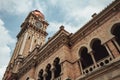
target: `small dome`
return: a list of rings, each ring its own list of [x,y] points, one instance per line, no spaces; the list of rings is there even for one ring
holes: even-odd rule
[[[33,14],[42,18],[43,19],[45,19],[44,15],[38,10],[34,10],[33,13]]]

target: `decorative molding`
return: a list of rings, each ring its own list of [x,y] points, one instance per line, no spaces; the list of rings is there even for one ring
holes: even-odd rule
[[[64,45],[68,45],[69,41],[68,39],[68,35],[66,35],[66,34],[62,32],[59,36],[50,43],[49,44],[47,43],[49,45],[45,46],[44,46],[40,48],[39,49],[40,46],[36,48],[32,51],[30,55],[29,55],[25,58],[24,59],[22,63],[22,65],[20,69],[19,70],[18,74],[21,76],[22,76],[28,71],[35,66],[36,66],[41,63],[48,57],[51,55],[61,47]],[[57,44],[54,44],[55,43]],[[52,47],[49,47],[50,46]]]
[[[95,16],[95,17],[86,24],[79,30],[69,38],[72,40],[70,40],[72,44],[73,45],[82,39],[86,36],[88,35],[103,24],[108,20],[114,16],[119,12],[117,12],[119,9],[120,1],[117,0],[111,4],[101,12]]]
[[[27,27],[23,27],[19,33],[18,32],[17,38],[18,38],[26,31],[27,31],[28,28],[32,29],[46,36],[48,35],[48,33],[40,29],[39,29],[32,24],[28,22],[25,22],[23,26],[25,26]]]

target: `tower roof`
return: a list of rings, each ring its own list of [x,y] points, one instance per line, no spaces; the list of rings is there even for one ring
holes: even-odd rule
[[[32,11],[34,15],[41,17],[43,19],[45,19],[44,14],[43,16],[43,12],[42,14],[39,10],[35,10],[33,11]]]

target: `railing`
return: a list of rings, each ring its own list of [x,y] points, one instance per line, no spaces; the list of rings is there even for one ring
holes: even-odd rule
[[[84,69],[83,70],[83,74],[86,74],[91,72],[95,69],[95,65],[94,64]]]
[[[101,67],[108,64],[112,61],[112,58],[109,56],[108,56],[103,59],[98,61],[97,63],[97,67]]]
[[[109,56],[106,57],[102,59],[97,62],[95,63],[97,63],[97,67],[96,68],[94,64],[84,69],[83,70],[83,74],[87,74],[92,72],[97,69],[101,68],[101,67],[109,64],[112,60],[113,59]]]

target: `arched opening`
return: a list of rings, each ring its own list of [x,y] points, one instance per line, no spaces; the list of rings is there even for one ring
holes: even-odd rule
[[[92,42],[91,49],[92,47],[94,57],[96,61],[98,61],[108,56],[109,56],[109,54],[106,49],[105,46],[101,45],[101,41],[98,39],[93,39]]]
[[[51,64],[49,64],[47,65],[45,70],[47,74],[46,73],[45,80],[51,80],[52,75],[51,68]]]
[[[85,69],[87,67],[88,67],[93,64],[93,61],[89,53],[88,52],[87,48],[86,47],[82,47],[79,52],[81,64],[82,64],[82,68]]]
[[[114,25],[113,26],[111,30],[111,32],[115,37],[116,42],[119,44],[120,47],[120,23],[118,23]]]
[[[27,77],[26,80],[29,80],[29,77]]]
[[[60,76],[61,70],[60,60],[57,56],[57,59],[56,57],[53,63],[55,69],[54,70],[54,78],[56,78]]]
[[[42,68],[39,72],[38,76],[38,80],[43,80],[43,70]]]

